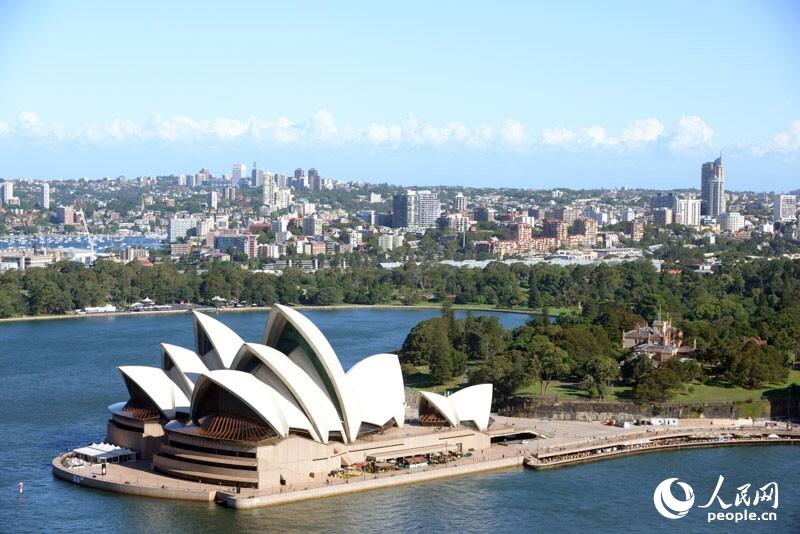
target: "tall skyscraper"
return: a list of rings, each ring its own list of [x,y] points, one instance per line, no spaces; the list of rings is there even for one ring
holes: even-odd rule
[[[50,191],[49,184],[46,182],[42,184],[41,197],[40,201],[42,208],[46,210],[49,209],[50,203]]]
[[[701,215],[716,217],[720,214],[726,212],[726,208],[724,178],[724,167],[723,167],[721,156],[712,162],[707,162],[702,165],[701,176]]]
[[[247,168],[245,164],[239,163],[233,164],[232,175],[232,180],[234,184],[238,184],[242,179],[242,178],[247,176]]]
[[[774,196],[773,217],[773,222],[789,222],[795,220],[795,215],[797,208],[797,199],[796,195],[790,195],[778,194]]]
[[[263,169],[258,168],[256,162],[254,161],[252,170],[251,171],[251,176],[250,187],[261,187],[264,183],[264,173]]]

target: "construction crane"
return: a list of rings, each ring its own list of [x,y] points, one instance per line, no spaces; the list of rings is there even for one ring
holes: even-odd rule
[[[80,216],[85,234],[86,234],[90,249],[89,264],[92,266],[95,260],[95,256],[94,237],[89,230],[86,217],[80,197],[77,197],[76,200],[77,212]]]

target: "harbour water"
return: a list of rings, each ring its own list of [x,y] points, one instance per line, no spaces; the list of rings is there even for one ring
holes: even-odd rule
[[[51,249],[66,248],[89,249],[90,245],[88,236],[82,235],[69,235],[55,234],[53,235],[21,236],[0,236],[0,250],[27,248],[46,248]],[[164,246],[159,237],[155,235],[119,236],[101,235],[93,235],[93,238],[96,252],[102,252],[108,249],[121,249],[127,247],[160,248]]]
[[[59,451],[103,439],[107,405],[127,397],[115,366],[126,364],[158,365],[159,342],[193,346],[192,319],[187,315],[164,316],[134,316],[0,323],[0,532],[100,531],[105,532],[177,532],[244,531],[423,532],[451,531],[470,532],[697,532],[705,530],[791,533],[800,531],[800,449],[790,446],[736,447],[649,454],[543,472],[512,470],[263,509],[236,512],[214,505],[128,497],[91,490],[53,479],[49,462]],[[348,309],[344,310],[302,310],[325,332],[347,369],[364,356],[397,349],[410,329],[420,320],[437,315],[435,310]],[[653,490],[665,478],[677,477],[693,486],[698,504],[704,504],[711,496],[720,474],[726,478],[720,496],[731,503],[740,485],[753,484],[750,492],[772,480],[779,484],[780,500],[776,521],[706,524],[705,511],[696,507],[682,520],[663,519],[653,508]],[[266,313],[227,313],[218,316],[247,340],[259,340]],[[496,314],[507,327],[522,324],[528,317],[517,314]],[[17,480],[25,481],[25,494],[17,495]],[[762,503],[751,510],[773,510]]]

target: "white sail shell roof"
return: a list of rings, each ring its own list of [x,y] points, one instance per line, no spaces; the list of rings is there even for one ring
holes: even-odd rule
[[[421,391],[420,393],[423,399],[429,403],[451,426],[458,426],[460,422],[454,408],[447,397],[433,392]]]
[[[343,434],[342,425],[337,412],[331,401],[320,387],[307,373],[284,354],[271,347],[254,343],[244,343],[232,364],[232,369],[249,372],[272,387],[296,407],[302,410],[313,426],[319,439],[324,443],[328,442],[330,432],[335,431]],[[255,358],[268,369],[248,369],[250,358]]]
[[[245,404],[266,423],[275,430],[280,437],[287,437],[291,428],[303,430],[315,437],[315,432],[307,417],[296,407],[271,387],[249,373],[227,369],[211,371],[201,376],[196,385],[192,400],[192,408],[191,417],[196,423],[198,400],[207,390],[205,382],[212,382],[236,397]]]
[[[161,343],[162,355],[162,367],[167,374],[189,398],[190,397],[197,379],[204,373],[208,372],[208,369],[199,356],[194,351],[178,346],[165,343]]]
[[[405,418],[405,394],[402,373],[398,357],[393,354],[377,354],[358,361],[346,374],[351,386],[359,401],[362,421],[377,426],[383,426],[393,420],[399,427],[403,426]]]
[[[198,345],[198,353],[208,368],[212,370],[229,368],[240,347],[245,342],[235,332],[223,323],[205,314],[195,311],[193,313],[195,330],[198,335],[202,332],[207,336],[214,350],[206,354],[200,354],[200,348]]]
[[[188,411],[190,403],[187,397],[162,369],[146,366],[119,366],[119,371],[142,390],[158,409],[164,417],[171,419],[175,417],[175,411]]]
[[[493,391],[492,384],[479,384],[462,389],[449,396],[448,399],[454,408],[457,416],[460,421],[472,421],[480,431],[485,431],[489,423]]]
[[[314,354],[306,354],[304,349],[301,354],[294,350],[290,357],[302,368],[307,371],[311,365],[318,371],[326,376],[321,378],[323,383],[327,382],[333,390],[327,392],[336,406],[344,421],[347,440],[351,442],[356,439],[361,423],[360,404],[355,393],[352,389],[339,360],[327,339],[317,327],[306,317],[294,309],[275,303],[265,328],[262,343],[274,347],[287,323],[292,325]],[[303,355],[307,359],[314,358],[306,365],[294,359]]]
[[[457,426],[465,421],[473,422],[479,430],[484,431],[488,428],[493,393],[491,384],[481,384],[462,389],[447,397],[431,392],[421,392],[422,397],[427,401],[453,426]]]

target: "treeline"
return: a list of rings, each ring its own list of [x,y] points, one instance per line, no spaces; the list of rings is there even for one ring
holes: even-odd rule
[[[451,298],[455,304],[481,304],[504,308],[527,305],[532,308],[567,307],[578,311],[561,319],[559,327],[589,326],[602,328],[611,345],[618,345],[622,330],[640,321],[651,321],[659,315],[672,318],[675,326],[683,330],[686,343],[697,342],[698,349],[708,352],[710,360],[723,361],[730,344],[747,337],[757,338],[794,358],[800,338],[800,260],[762,260],[725,266],[713,274],[699,275],[688,269],[657,272],[649,261],[569,267],[492,263],[483,269],[460,268],[434,263],[418,265],[411,263],[388,271],[369,266],[306,272],[287,270],[281,276],[249,271],[232,262],[214,263],[201,273],[186,265],[182,271],[172,264],[161,263],[148,267],[135,262],[127,264],[98,260],[92,269],[78,263],[62,262],[43,268],[6,271],[0,275],[0,317],[62,313],[107,302],[123,307],[147,297],[160,304],[183,302],[211,303],[214,296],[258,305],[279,303],[316,305],[442,302]],[[599,338],[594,329],[590,337]]]
[[[168,263],[145,266],[137,262],[124,264],[99,259],[91,269],[77,262],[59,262],[46,267],[6,271],[0,275],[0,318],[27,315],[60,314],[81,308],[109,303],[124,307],[148,297],[159,304],[187,302],[196,303],[211,303],[214,297],[260,305],[269,305],[273,303],[317,305],[402,303],[410,305],[422,301],[439,300],[456,293],[460,302],[494,305],[500,307],[524,304],[525,294],[521,287],[520,277],[504,264],[493,264],[483,270],[457,268],[436,264],[423,267],[412,264],[400,269],[384,270],[368,266],[359,266],[344,271],[337,269],[316,271],[312,273],[289,269],[279,276],[261,272],[251,272],[232,262],[211,264],[207,270],[201,272],[188,267],[182,270]]]

